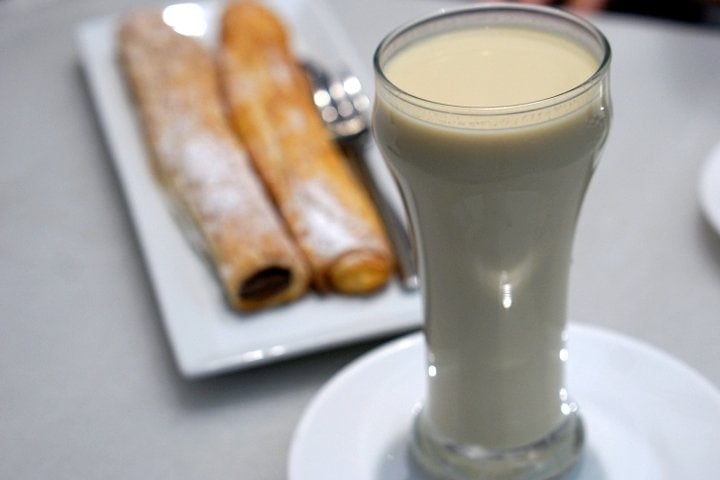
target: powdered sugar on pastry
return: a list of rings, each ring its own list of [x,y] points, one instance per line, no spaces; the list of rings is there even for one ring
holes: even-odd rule
[[[338,202],[337,197],[323,180],[319,178],[311,178],[297,184],[293,190],[294,197],[291,203],[303,206],[304,215],[299,216],[298,227],[304,234],[303,238],[311,245],[318,249],[318,256],[331,260],[341,255],[345,252],[356,249],[375,248],[382,250],[383,246],[377,239],[374,232],[370,230],[362,219],[357,216],[349,214],[346,207]]]
[[[250,153],[252,161],[272,196],[294,238],[311,264],[314,287],[321,291],[336,290],[345,293],[365,293],[378,289],[386,283],[393,269],[394,259],[377,212],[361,182],[354,176],[338,148],[333,144],[313,104],[307,78],[289,48],[284,27],[276,16],[261,4],[250,1],[240,1],[229,4],[222,16],[221,49],[218,57],[221,82],[228,101],[232,126]]]
[[[213,59],[195,40],[178,34],[164,24],[159,12],[140,12],[127,17],[119,33],[122,61],[134,94],[149,148],[153,155],[155,173],[161,182],[196,227],[205,244],[205,249],[232,305],[242,310],[251,310],[288,301],[301,295],[308,286],[308,272],[303,257],[287,234],[283,224],[249,162],[247,155],[227,124],[221,103]]]

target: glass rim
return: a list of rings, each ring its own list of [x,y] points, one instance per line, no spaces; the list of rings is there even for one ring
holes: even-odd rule
[[[573,99],[581,95],[604,78],[609,69],[612,52],[609,42],[603,33],[591,22],[577,15],[558,8],[541,5],[489,2],[476,5],[453,8],[444,8],[403,24],[388,33],[380,42],[373,55],[373,66],[376,75],[393,95],[427,110],[463,115],[504,115],[531,112],[554,106]],[[583,29],[597,40],[602,52],[602,56],[595,71],[585,80],[571,88],[558,94],[533,101],[515,104],[491,106],[449,104],[431,100],[412,94],[394,84],[385,74],[380,58],[384,50],[395,40],[402,35],[416,28],[439,20],[469,13],[483,12],[482,11],[505,12],[522,12],[547,16],[567,22]]]

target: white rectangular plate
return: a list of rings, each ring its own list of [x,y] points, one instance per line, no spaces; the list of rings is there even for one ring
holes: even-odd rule
[[[418,293],[403,292],[395,282],[378,294],[368,297],[356,298],[334,295],[319,296],[311,293],[301,300],[287,306],[253,314],[240,314],[230,309],[225,302],[219,285],[205,262],[190,246],[172,216],[149,168],[148,156],[131,99],[126,90],[123,74],[117,61],[115,38],[119,17],[107,17],[86,22],[79,26],[76,37],[81,61],[87,75],[89,87],[128,205],[179,371],[186,377],[202,377],[230,370],[241,369],[353,342],[392,334],[419,327],[421,320],[421,307]],[[352,69],[367,87],[372,87],[367,68],[359,60],[344,32],[322,4],[315,0],[267,1],[268,5],[285,20],[298,57],[315,60],[330,68],[345,65]],[[193,17],[208,28],[200,38],[209,48],[214,45],[221,4],[203,3],[201,15]],[[376,152],[371,157],[373,171],[381,176],[380,183],[400,209],[400,201],[391,179]]]

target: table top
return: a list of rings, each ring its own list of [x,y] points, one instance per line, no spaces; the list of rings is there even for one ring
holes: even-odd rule
[[[182,378],[175,368],[130,219],[80,68],[72,34],[80,21],[149,4],[142,0],[0,0],[0,365],[0,477],[21,479],[68,478],[230,478],[283,479],[292,432],[311,398],[336,371],[383,341],[367,342],[251,370],[193,382]],[[720,140],[720,30],[607,14],[593,18],[613,44],[612,86],[615,122],[580,216],[571,275],[569,316],[572,321],[621,331],[668,352],[720,387],[720,235],[704,220],[697,201],[698,177],[705,158]],[[362,2],[344,1],[328,2],[363,59],[369,60],[382,35],[397,25],[450,2],[405,0]]]

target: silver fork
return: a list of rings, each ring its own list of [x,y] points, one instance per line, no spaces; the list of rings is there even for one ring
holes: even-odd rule
[[[409,236],[404,224],[378,184],[367,162],[367,148],[371,139],[369,133],[369,116],[370,100],[363,91],[361,83],[357,77],[346,70],[331,73],[314,63],[306,61],[303,65],[311,82],[314,103],[332,136],[353,158],[377,207],[396,255],[400,284],[403,289],[410,291],[418,289],[417,269]]]

